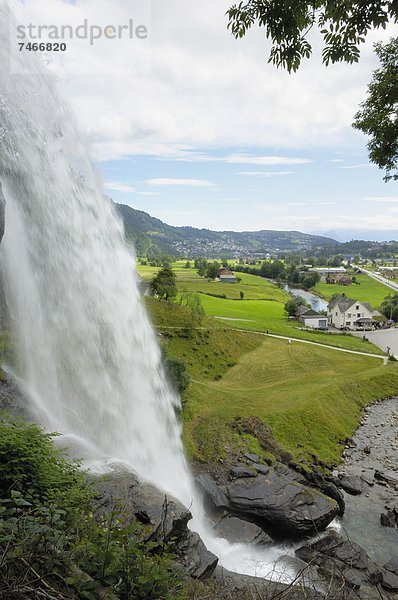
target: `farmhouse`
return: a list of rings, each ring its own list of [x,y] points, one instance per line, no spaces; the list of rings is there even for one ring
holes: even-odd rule
[[[310,272],[315,272],[319,274],[320,275],[320,279],[322,282],[326,282],[327,278],[334,277],[332,276],[342,275],[346,274],[346,269],[343,267],[314,267],[308,270],[312,271]]]
[[[375,312],[369,303],[354,300],[342,295],[338,295],[329,303],[327,311],[328,320],[328,324],[340,329],[349,329],[353,330],[367,328],[371,327],[374,320]]]
[[[300,306],[298,313],[298,319],[305,327],[309,327],[315,329],[320,329],[324,330],[327,329],[328,323],[327,317],[324,315],[322,315],[313,310],[303,306]]]
[[[236,283],[237,279],[233,272],[232,272],[228,269],[224,268],[220,268],[218,273],[218,277],[221,282],[228,283]]]

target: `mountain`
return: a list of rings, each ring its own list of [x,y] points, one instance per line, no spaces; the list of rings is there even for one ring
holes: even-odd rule
[[[282,251],[297,251],[311,249],[321,246],[334,246],[338,244],[334,239],[322,236],[307,234],[296,231],[284,231],[264,230],[252,232],[215,231],[190,227],[175,227],[168,225],[146,213],[121,204],[114,204],[124,223],[126,239],[134,243],[138,255],[154,256],[163,253],[186,256],[236,257],[245,256],[261,256]]]

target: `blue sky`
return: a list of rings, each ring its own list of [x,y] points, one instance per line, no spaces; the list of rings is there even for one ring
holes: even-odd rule
[[[63,56],[50,56],[50,68],[56,73],[60,94],[69,100],[107,194],[117,201],[145,211],[171,224],[235,230],[278,229],[330,233],[340,240],[355,237],[375,239],[398,238],[398,193],[396,183],[384,184],[382,172],[368,162],[365,136],[351,128],[351,124],[377,63],[372,47],[374,42],[398,33],[397,27],[382,32],[370,32],[357,65],[336,65],[326,68],[320,63],[321,43],[316,33],[312,33],[313,56],[294,76],[267,64],[268,43],[259,27],[251,30],[245,39],[236,41],[227,30],[225,12],[233,0],[166,0],[76,0],[72,3],[64,0],[25,0],[23,11],[31,10],[29,19],[39,22],[79,23],[86,17],[90,23],[119,25],[133,18],[148,25],[149,38],[145,43],[129,40],[101,40],[93,46],[84,41],[70,40]]]

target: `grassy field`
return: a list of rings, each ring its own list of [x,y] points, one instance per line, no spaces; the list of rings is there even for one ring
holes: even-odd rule
[[[344,294],[350,298],[364,302],[369,302],[373,308],[377,309],[380,308],[381,303],[387,295],[393,292],[390,288],[373,279],[366,274],[356,275],[356,277],[358,284],[353,284],[349,286],[345,286],[336,284],[318,283],[315,288],[315,291],[326,299],[330,299],[333,294]]]
[[[298,322],[287,318],[284,311],[284,304],[289,299],[290,295],[265,279],[254,275],[238,273],[242,280],[237,284],[215,282],[199,277],[195,269],[184,269],[185,262],[180,260],[180,264],[172,265],[176,273],[179,290],[186,290],[199,293],[203,307],[208,316],[216,317],[220,324],[231,328],[272,333],[321,343],[337,347],[364,352],[380,354],[381,350],[369,342],[347,334],[334,334],[325,332],[302,330],[299,326]],[[149,280],[160,268],[138,265],[139,272]],[[225,294],[226,298],[215,297],[208,294]],[[244,291],[244,299],[240,301],[240,291]]]
[[[234,425],[235,420],[241,417],[270,426],[274,437],[281,446],[290,452],[295,460],[310,461],[312,453],[329,464],[338,462],[343,448],[340,442],[351,435],[355,429],[363,406],[371,402],[394,394],[398,388],[398,365],[393,362],[384,367],[379,359],[340,353],[324,348],[297,343],[289,345],[285,341],[262,336],[251,332],[243,333],[220,325],[209,318],[205,323],[206,329],[193,332],[192,337],[185,337],[179,329],[164,330],[161,339],[170,355],[184,360],[191,375],[191,382],[184,398],[184,440],[189,456],[200,461],[216,461],[224,458],[231,451],[248,450],[265,453],[256,436],[238,431]],[[185,323],[187,316],[185,308],[148,298],[147,302],[155,324],[177,328]]]

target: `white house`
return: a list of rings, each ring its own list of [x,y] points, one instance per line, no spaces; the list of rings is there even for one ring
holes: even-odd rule
[[[309,328],[326,330],[328,326],[328,321],[326,316],[322,315],[311,309],[304,307],[300,307],[298,318],[299,322],[303,324],[304,326]]]
[[[361,329],[371,327],[372,325],[375,312],[369,303],[351,299],[345,296],[339,295],[330,302],[327,310],[328,324],[340,329]]]

